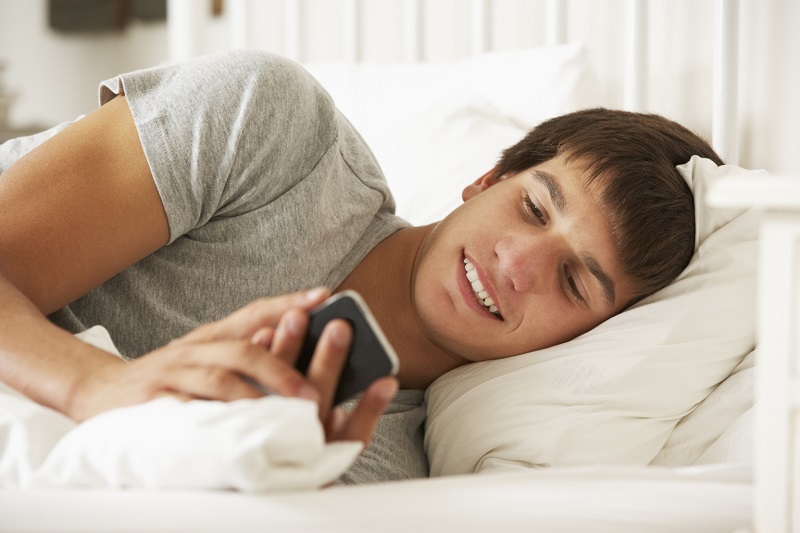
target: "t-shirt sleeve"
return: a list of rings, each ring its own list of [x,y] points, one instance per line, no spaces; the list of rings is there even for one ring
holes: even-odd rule
[[[337,138],[335,109],[329,96],[307,72],[294,62],[261,50],[239,50],[206,56],[187,62],[132,72],[104,82],[100,88],[101,105],[121,93],[127,98],[147,160],[169,221],[170,242],[217,217],[234,216],[257,209],[278,197],[302,180],[316,165]]]

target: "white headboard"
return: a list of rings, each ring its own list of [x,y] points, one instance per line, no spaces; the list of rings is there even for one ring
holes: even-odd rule
[[[627,0],[613,3],[582,0],[318,0],[227,0],[225,24],[208,19],[202,2],[194,0],[169,0],[168,41],[171,60],[178,60],[208,52],[208,41],[216,39],[221,47],[255,47],[267,49],[299,61],[398,61],[411,62],[450,59],[497,49],[518,48],[570,42],[586,42],[608,94],[605,99],[610,107],[662,113],[709,137],[718,153],[729,163],[738,163],[739,145],[738,118],[739,0],[694,0],[681,9],[679,2],[655,3],[644,0]],[[676,11],[684,30],[703,40],[698,49],[690,51],[702,63],[678,66],[670,65],[671,57],[687,47],[687,36],[665,29],[664,10]],[[592,23],[599,8],[615,26]],[[597,39],[602,39],[605,49],[598,53]]]

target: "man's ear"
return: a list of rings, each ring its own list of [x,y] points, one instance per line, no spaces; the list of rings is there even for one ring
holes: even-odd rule
[[[476,180],[476,181],[464,188],[462,192],[462,198],[464,202],[476,196],[498,182],[499,181],[495,176],[495,168],[493,168]]]

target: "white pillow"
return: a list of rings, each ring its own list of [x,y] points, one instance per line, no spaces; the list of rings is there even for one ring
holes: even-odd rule
[[[315,64],[305,65],[329,92],[337,106],[359,131],[376,155],[398,204],[398,214],[415,224],[425,224],[440,219],[460,203],[461,189],[494,166],[502,150],[518,141],[529,129],[545,119],[579,109],[599,105],[599,83],[590,66],[586,52],[580,44],[488,53],[457,61],[414,64]]]
[[[730,166],[717,167],[713,162],[696,157],[678,168],[695,192],[699,247],[685,271],[671,285],[571,342],[508,359],[473,364],[457,369],[439,378],[427,391],[428,421],[425,442],[433,475],[447,475],[510,467],[535,467],[606,463],[621,464],[648,464],[658,454],[677,422],[710,393],[753,348],[755,323],[755,279],[757,214],[706,209],[703,200],[708,183],[732,174],[763,174]]]
[[[685,466],[694,464],[725,463],[735,462],[752,465],[754,460],[753,449],[753,428],[754,382],[756,349],[744,358],[731,375],[723,382],[688,415],[679,422],[663,447],[651,464],[666,466]]]

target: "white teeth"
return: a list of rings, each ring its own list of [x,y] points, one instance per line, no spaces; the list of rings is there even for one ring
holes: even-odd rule
[[[500,317],[497,306],[484,288],[478,276],[476,268],[467,258],[464,259],[466,276],[469,281],[477,299],[492,313]]]

